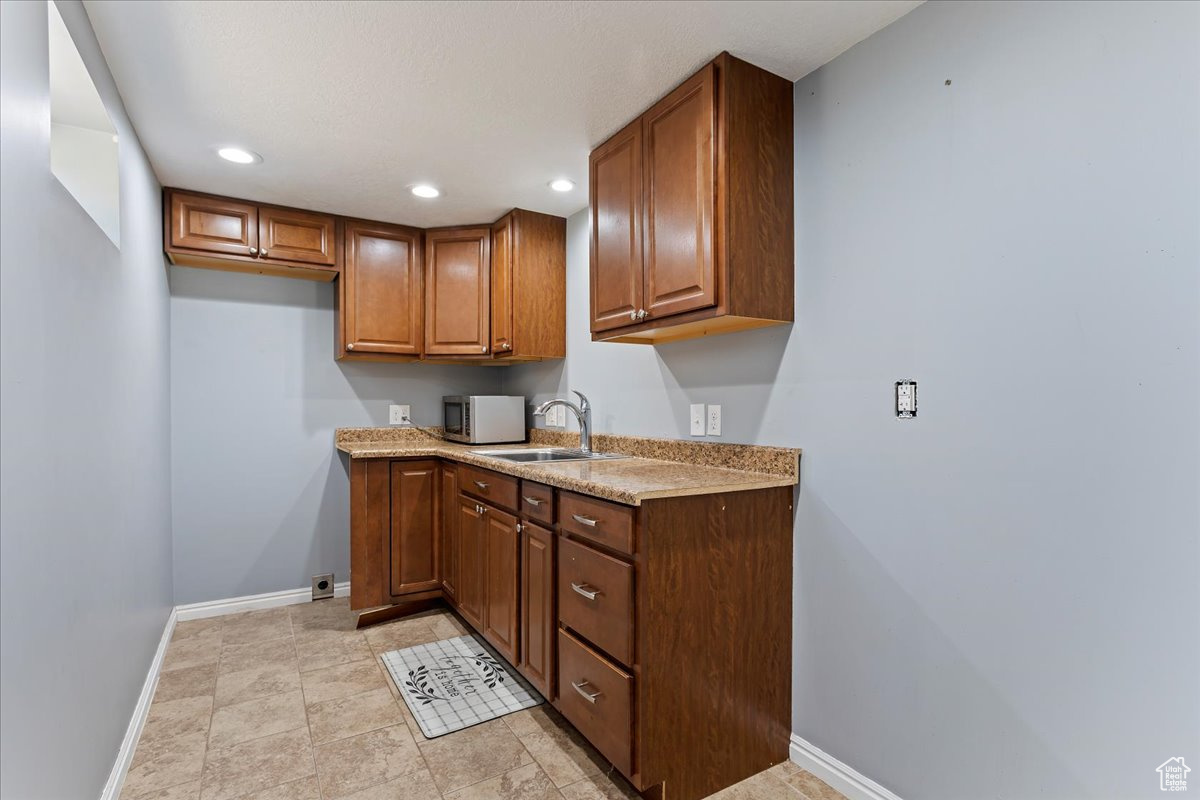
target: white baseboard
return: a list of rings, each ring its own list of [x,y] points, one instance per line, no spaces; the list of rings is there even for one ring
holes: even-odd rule
[[[165,655],[178,618],[177,611],[174,607],[169,615],[157,649],[153,658],[132,716],[119,749],[117,757],[101,795],[101,800],[115,800],[119,797],[139,739],[143,729],[157,685]]]
[[[899,796],[793,733],[790,744],[790,760],[812,773],[851,800],[901,800]]]
[[[311,601],[311,587],[299,589],[176,606],[171,611],[113,767],[101,795],[101,800],[118,800],[139,739],[145,724],[157,685],[166,651],[177,622],[206,618],[246,611],[278,607]],[[334,597],[349,596],[350,582],[343,582],[334,585]]]
[[[311,601],[311,587],[304,588],[182,605],[176,607],[179,622],[212,617],[254,610],[260,610],[302,603]],[[335,583],[334,590],[334,597],[344,597],[349,595],[350,582]]]

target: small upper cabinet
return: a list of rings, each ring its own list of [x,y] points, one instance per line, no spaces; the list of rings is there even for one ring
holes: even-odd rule
[[[206,253],[256,257],[258,252],[258,210],[257,206],[226,199],[200,195],[171,192],[169,196],[168,247],[174,249],[186,249]]]
[[[181,265],[330,281],[337,277],[337,220],[335,216],[270,206],[261,206],[227,198],[166,189],[164,206],[165,226],[165,249],[172,262]]]
[[[791,82],[723,53],[594,151],[590,159],[592,232],[591,301],[593,340],[654,344],[793,321],[793,130]]]
[[[522,361],[565,357],[565,240],[566,222],[563,218],[519,209],[515,209],[492,226],[491,273],[491,350],[496,360]]]
[[[490,319],[491,302],[490,287],[490,268],[491,228],[450,228],[426,231],[425,258],[426,306],[425,349],[426,355],[467,356],[486,356],[490,351],[491,336]]]
[[[344,223],[344,248],[343,271],[339,283],[339,309],[337,358],[357,360],[412,360],[420,356],[423,344],[423,279],[422,234],[420,230],[398,226],[347,219]]]
[[[335,217],[303,211],[272,207],[260,207],[258,215],[259,225],[259,257],[329,266],[336,264],[335,254],[336,222]]]

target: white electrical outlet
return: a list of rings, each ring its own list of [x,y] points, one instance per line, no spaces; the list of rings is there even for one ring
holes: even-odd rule
[[[546,411],[544,418],[544,423],[546,427],[556,427],[560,428],[565,427],[566,421],[566,410],[564,406],[554,406]]]
[[[721,436],[721,405],[707,405],[707,435],[712,436]]]
[[[705,436],[705,408],[704,404],[690,404],[690,434],[693,436]]]
[[[393,404],[389,406],[389,424],[394,425],[411,425],[411,420],[410,405],[399,405]]]

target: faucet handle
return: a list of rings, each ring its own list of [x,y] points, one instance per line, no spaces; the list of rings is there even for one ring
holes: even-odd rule
[[[583,411],[588,411],[590,408],[590,403],[587,397],[582,393],[576,390],[570,390],[579,397],[581,401],[580,410]]]

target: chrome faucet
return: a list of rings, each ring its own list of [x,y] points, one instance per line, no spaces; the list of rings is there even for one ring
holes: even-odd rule
[[[591,425],[591,407],[587,397],[580,392],[572,390],[579,397],[581,402],[578,406],[567,400],[558,398],[547,401],[538,406],[534,411],[534,416],[544,416],[547,411],[554,406],[561,405],[571,410],[574,414],[580,426],[580,443],[579,450],[586,455],[591,453],[590,441]]]

